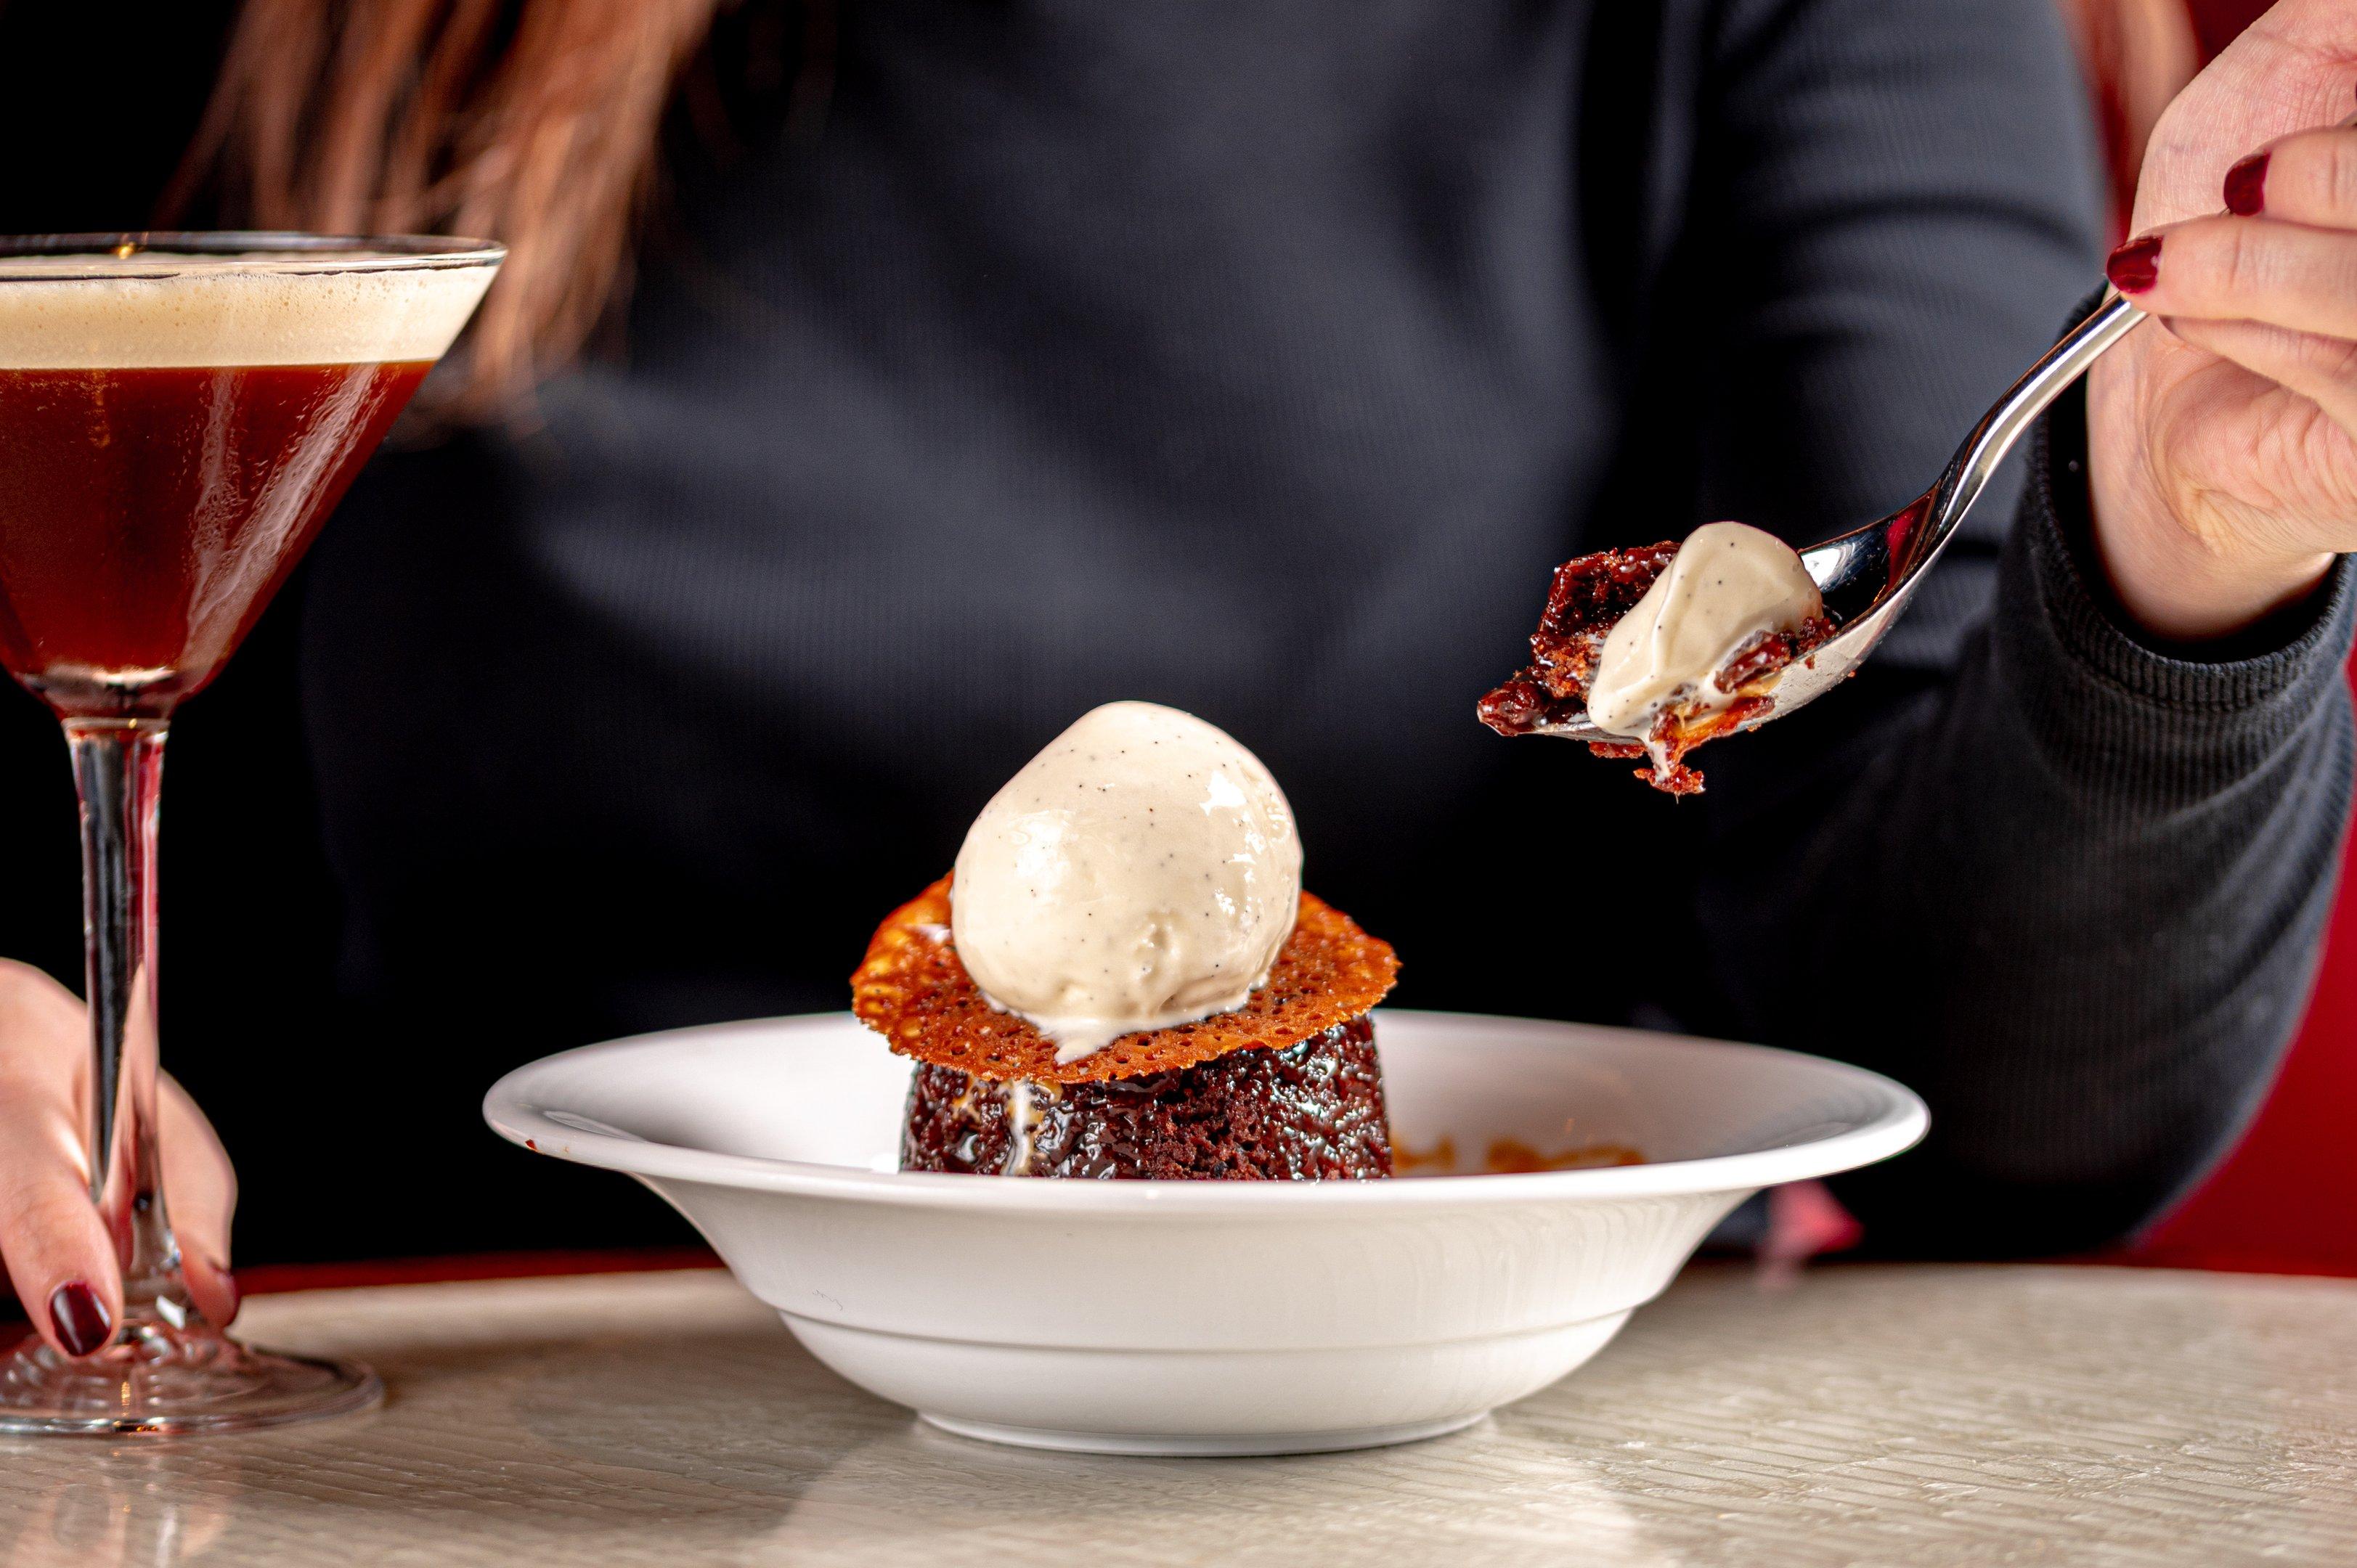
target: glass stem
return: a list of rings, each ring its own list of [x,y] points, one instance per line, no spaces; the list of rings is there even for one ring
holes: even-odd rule
[[[160,719],[69,719],[64,723],[79,795],[84,875],[86,986],[92,1052],[89,1160],[92,1198],[112,1236],[123,1275],[124,1310],[116,1338],[135,1338],[157,1318],[178,1329],[198,1318],[180,1274],[180,1257],[166,1211],[157,1136],[157,837],[167,721]]]

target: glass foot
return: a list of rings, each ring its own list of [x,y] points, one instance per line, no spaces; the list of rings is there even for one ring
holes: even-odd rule
[[[0,1364],[0,1434],[157,1434],[244,1431],[366,1410],[382,1400],[383,1385],[365,1366],[283,1356],[249,1349],[199,1321],[183,1327],[140,1322],[101,1355],[86,1361],[68,1360],[32,1335]]]

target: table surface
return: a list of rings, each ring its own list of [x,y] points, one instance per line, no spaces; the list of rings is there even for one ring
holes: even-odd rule
[[[0,1565],[235,1564],[630,1564],[1189,1563],[1713,1565],[2314,1563],[2357,1561],[2357,1283],[2085,1268],[1846,1265],[1818,1269],[1779,1289],[1736,1265],[1697,1265],[1585,1369],[1459,1435],[1383,1450],[1271,1460],[1143,1460],[1045,1455],[942,1435],[824,1371],[727,1275],[707,1271],[311,1292],[254,1300],[241,1326],[257,1342],[372,1360],[393,1391],[375,1414],[239,1438],[0,1443]]]

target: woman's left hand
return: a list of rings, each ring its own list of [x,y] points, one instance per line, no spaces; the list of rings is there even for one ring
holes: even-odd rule
[[[2142,166],[2132,238],[2106,267],[2115,286],[2162,321],[2134,333],[2089,373],[2090,479],[2097,548],[2123,608],[2153,635],[2190,641],[2230,634],[2311,593],[2339,553],[2357,551],[2357,129],[2341,119],[2357,101],[2357,6],[2349,0],[2281,0],[2184,90],[2158,124]]]

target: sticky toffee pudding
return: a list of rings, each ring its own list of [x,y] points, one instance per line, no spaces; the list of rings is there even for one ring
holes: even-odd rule
[[[955,870],[885,919],[853,980],[855,1014],[898,1052],[917,1060],[899,1157],[903,1170],[1095,1179],[1350,1179],[1391,1176],[1394,1161],[1370,1010],[1392,989],[1398,964],[1389,946],[1299,886],[1299,849],[1285,799],[1257,760],[1217,729],[1176,711],[1121,703],[1088,714],[1032,761],[978,817]]]

